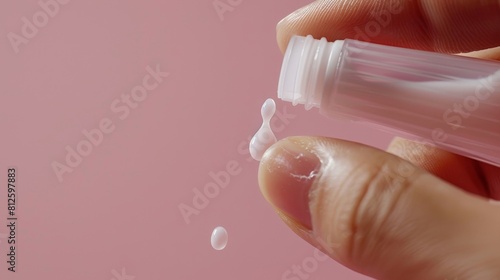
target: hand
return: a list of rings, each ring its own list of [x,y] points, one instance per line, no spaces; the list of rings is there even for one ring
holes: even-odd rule
[[[493,200],[500,200],[500,168],[434,148],[398,138],[393,141],[386,152],[358,144],[329,138],[307,137],[293,137],[278,142],[265,153],[259,168],[259,183],[264,197],[271,203],[285,223],[302,238],[349,268],[378,279],[430,280],[435,279],[500,279],[500,202]],[[500,46],[500,1],[496,0],[426,0],[318,0],[287,17],[277,27],[279,45],[283,52],[291,35],[312,35],[316,38],[326,37],[330,41],[347,38],[360,39],[376,43],[450,53],[476,51],[467,55],[500,60],[500,48],[485,49]],[[373,32],[360,34],[370,24]],[[381,28],[377,34],[376,22]]]

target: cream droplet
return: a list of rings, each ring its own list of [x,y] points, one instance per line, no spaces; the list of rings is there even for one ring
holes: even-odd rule
[[[270,119],[274,116],[276,109],[276,105],[274,100],[270,98],[265,101],[261,109],[261,113],[263,122],[260,128],[251,140],[249,146],[249,150],[251,155],[255,160],[260,161],[263,155],[268,148],[272,145],[277,142],[277,140],[270,126]]]
[[[211,237],[211,243],[212,247],[216,250],[222,250],[226,247],[228,240],[228,235],[226,230],[224,227],[218,226],[213,231]]]

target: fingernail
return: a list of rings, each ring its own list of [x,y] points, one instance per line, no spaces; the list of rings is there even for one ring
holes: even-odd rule
[[[280,141],[268,149],[261,161],[259,169],[259,184],[264,197],[275,207],[279,209],[291,218],[306,228],[311,229],[311,217],[309,209],[309,196],[310,190],[316,178],[321,166],[319,158],[306,149],[304,144],[299,137],[294,138],[290,138]]]

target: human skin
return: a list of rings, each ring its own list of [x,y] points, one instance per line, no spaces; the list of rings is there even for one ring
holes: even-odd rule
[[[431,147],[399,138],[394,139],[386,151],[342,140],[320,137],[291,137],[280,141],[266,151],[259,167],[259,183],[262,193],[285,223],[302,238],[348,268],[378,279],[488,279],[500,279],[500,186],[500,168]],[[279,48],[284,51],[291,35],[312,35],[316,38],[326,37],[330,41],[349,38],[358,40],[360,27],[364,27],[385,11],[395,11],[377,35],[365,37],[370,42],[438,52],[455,53],[500,61],[500,0],[385,0],[317,0],[286,17],[277,25],[277,37]]]

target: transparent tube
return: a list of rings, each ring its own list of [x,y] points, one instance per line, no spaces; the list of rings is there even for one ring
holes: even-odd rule
[[[304,104],[307,110],[313,107],[320,107],[320,112],[326,116],[364,122],[395,134],[420,139],[452,152],[500,166],[500,63],[466,57],[407,49],[351,40],[341,40],[330,43],[325,39],[315,40],[310,36],[304,37],[294,36],[289,43],[283,63],[278,89],[278,98],[295,104]]]

